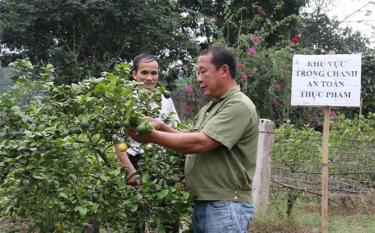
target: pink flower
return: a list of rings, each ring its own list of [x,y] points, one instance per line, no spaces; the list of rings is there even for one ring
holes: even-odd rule
[[[272,106],[275,107],[279,107],[280,105],[280,104],[274,97],[272,100]]]
[[[240,76],[240,80],[243,80],[241,81],[246,80],[250,77],[245,73],[245,72],[241,72]]]
[[[186,111],[188,112],[192,112],[193,111],[193,107],[192,104],[188,103],[190,104],[186,104],[185,107]]]
[[[191,85],[190,85],[186,87],[185,90],[186,93],[191,94],[193,91],[193,89]]]
[[[259,35],[253,35],[251,38],[252,43],[255,45],[259,44],[261,41],[261,39]]]
[[[297,34],[295,35],[291,38],[291,42],[296,43],[299,39],[301,36],[301,34]]]
[[[335,111],[331,111],[330,114],[331,119],[332,118],[336,118],[337,117],[337,113]]]
[[[244,67],[244,65],[242,64],[237,64],[236,67],[238,69],[243,69]]]
[[[256,48],[252,47],[251,47],[249,48],[248,49],[248,54],[252,55],[256,54]]]
[[[274,85],[274,89],[277,91],[283,90],[282,89],[283,86],[281,84],[277,83]]]

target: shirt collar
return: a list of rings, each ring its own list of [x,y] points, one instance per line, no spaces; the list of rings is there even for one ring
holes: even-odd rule
[[[218,102],[235,93],[240,91],[240,87],[239,85],[235,85],[234,87],[230,89],[222,96],[221,96],[217,102]]]

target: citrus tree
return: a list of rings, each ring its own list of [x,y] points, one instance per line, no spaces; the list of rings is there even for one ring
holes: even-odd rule
[[[168,232],[168,225],[176,222],[190,211],[189,197],[182,182],[183,172],[183,156],[150,144],[143,145],[144,159],[140,164],[140,178],[143,184],[139,187],[127,186],[123,178],[123,170],[114,153],[112,135],[118,132],[127,121],[134,121],[135,126],[143,125],[140,133],[150,130],[149,125],[145,125],[142,115],[157,116],[160,105],[161,94],[166,90],[160,87],[153,90],[147,90],[128,78],[131,67],[127,64],[117,64],[112,72],[104,72],[100,78],[91,78],[77,84],[57,86],[53,84],[54,70],[53,65],[46,65],[36,75],[35,68],[28,60],[19,60],[10,65],[18,71],[14,91],[0,95],[0,217],[12,220],[22,220],[30,230],[36,230],[42,232],[133,232],[144,227],[146,221],[151,229],[158,227],[160,232]],[[149,102],[156,102],[159,108],[150,109]]]

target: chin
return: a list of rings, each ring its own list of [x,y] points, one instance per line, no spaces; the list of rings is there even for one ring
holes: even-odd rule
[[[204,92],[203,95],[207,97],[210,97],[211,96],[210,93]]]

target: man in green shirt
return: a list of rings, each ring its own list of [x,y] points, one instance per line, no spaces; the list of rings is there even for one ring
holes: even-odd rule
[[[200,52],[197,61],[197,80],[204,95],[213,98],[210,102],[200,110],[194,120],[192,133],[179,132],[169,127],[165,124],[155,119],[149,119],[155,126],[155,130],[148,134],[137,135],[133,128],[127,129],[128,134],[137,141],[156,143],[170,149],[186,153],[187,157],[185,167],[186,182],[194,198],[194,209],[192,219],[194,233],[222,233],[232,232],[247,233],[256,208],[251,203],[251,185],[255,170],[258,136],[258,116],[256,108],[250,99],[241,92],[235,81],[236,71],[236,62],[232,53],[224,47],[212,47]]]

